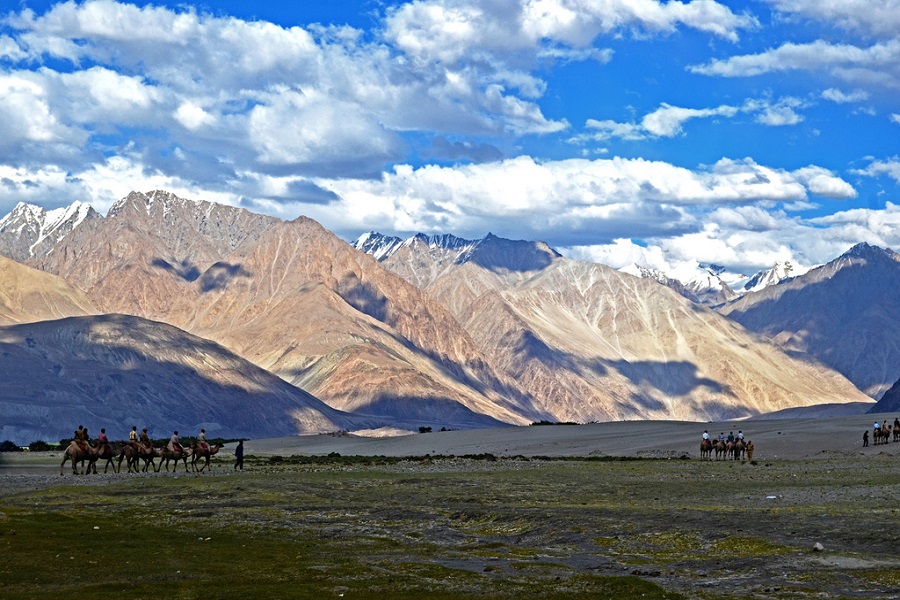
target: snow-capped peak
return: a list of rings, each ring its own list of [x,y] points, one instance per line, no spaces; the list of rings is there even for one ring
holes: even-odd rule
[[[75,202],[68,206],[48,210],[21,201],[8,215],[0,219],[0,236],[6,243],[2,244],[6,249],[5,254],[20,260],[30,258],[41,253],[44,247],[51,248],[88,218],[99,216],[90,205],[82,202]]]
[[[792,263],[788,261],[777,261],[772,268],[760,271],[750,278],[741,288],[743,292],[754,292],[779,283],[800,274],[795,269]]]

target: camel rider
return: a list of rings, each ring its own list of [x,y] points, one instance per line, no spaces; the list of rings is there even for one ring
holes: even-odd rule
[[[143,428],[142,432],[139,438],[140,444],[144,445],[148,449],[152,448],[152,443],[150,439],[146,428]]]
[[[744,434],[739,430],[737,438],[739,439],[737,440],[743,441],[744,439]]]
[[[704,430],[703,434],[702,435],[702,439],[705,441],[709,441],[710,439],[710,437],[708,433],[708,430]]]
[[[137,430],[135,425],[129,433],[129,441],[133,447],[137,450],[138,448],[138,435]]]
[[[734,442],[735,438],[734,439],[733,431],[730,431],[728,436],[727,437],[727,442],[731,443]]]
[[[98,436],[98,447],[101,457],[108,450],[111,455],[112,450],[107,436],[105,432],[105,428],[101,428],[100,434]]]
[[[73,441],[83,450],[87,451],[86,439],[85,435],[86,431],[81,424],[74,433]]]
[[[203,450],[209,451],[209,445],[206,438],[205,429],[202,428],[197,438],[197,445]]]
[[[168,445],[169,450],[174,453],[178,452],[181,453],[184,451],[180,444],[178,433],[176,430],[170,438]]]

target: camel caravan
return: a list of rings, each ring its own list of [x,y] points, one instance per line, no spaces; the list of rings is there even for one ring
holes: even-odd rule
[[[177,469],[180,460],[183,464],[185,473],[188,471],[188,458],[191,462],[191,471],[198,472],[212,468],[210,459],[225,446],[219,442],[211,446],[207,441],[204,428],[189,447],[182,447],[176,430],[165,446],[155,447],[145,428],[139,436],[135,426],[129,434],[129,442],[122,444],[109,442],[104,428],[95,441],[91,441],[87,429],[79,426],[74,438],[65,450],[59,472],[62,476],[67,461],[71,462],[73,474],[97,474],[97,462],[105,460],[104,474],[111,465],[115,473],[121,472],[124,459],[129,473],[148,472],[150,468],[159,473],[164,464],[167,473],[171,462],[173,474]],[[198,469],[197,462],[202,463]]]
[[[880,424],[876,421],[873,426],[873,432],[872,436],[873,440],[873,445],[888,444],[892,437],[894,442],[900,442],[900,418],[895,418],[893,425],[894,426],[888,425],[887,420]]]
[[[708,431],[704,431],[700,446],[700,453],[701,459],[712,460],[714,452],[716,460],[724,460],[728,459],[739,460],[747,460],[752,462],[753,458],[754,448],[752,441],[748,440],[745,441],[743,432],[739,431],[736,437],[731,431],[727,438],[721,432],[718,438],[714,440],[709,437]]]

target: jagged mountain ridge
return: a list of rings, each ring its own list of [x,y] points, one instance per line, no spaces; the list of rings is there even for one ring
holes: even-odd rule
[[[89,424],[95,435],[104,426],[111,438],[125,439],[131,426],[146,427],[157,437],[169,436],[173,429],[192,436],[203,426],[211,436],[233,436],[272,437],[380,425],[378,420],[354,417],[333,409],[314,397],[242,359],[221,346],[165,324],[123,315],[100,315],[0,327],[0,351],[3,375],[0,379],[0,437],[25,444],[37,439],[57,440],[69,437],[79,423]]]
[[[547,399],[539,408],[553,413],[557,420],[587,421],[632,418],[702,419],[745,416],[793,406],[823,402],[867,401],[849,382],[820,366],[786,356],[780,349],[756,338],[713,311],[699,307],[653,281],[633,277],[603,266],[564,259],[542,244],[533,244],[529,252],[518,249],[519,255],[543,255],[543,260],[530,260],[531,269],[486,268],[475,261],[447,261],[442,254],[413,241],[382,260],[382,264],[407,277],[447,305],[483,351],[538,399]]]
[[[79,228],[60,242],[54,251],[31,261],[39,267],[62,276],[83,289],[103,312],[126,313],[171,324],[197,335],[220,342],[252,362],[300,386],[336,407],[368,415],[386,415],[398,421],[419,420],[423,425],[476,426],[531,422],[543,416],[529,408],[530,396],[497,373],[447,311],[417,289],[380,267],[372,258],[357,252],[313,221],[302,217],[290,222],[259,216],[242,209],[180,199],[164,192],[131,193],[93,226]]]
[[[0,220],[0,254],[18,262],[24,262],[37,256],[42,256],[50,251],[64,238],[81,225],[102,217],[87,204],[80,202],[75,202],[69,206],[48,211],[40,207],[20,202],[11,212]]]
[[[752,330],[771,338],[789,352],[801,352],[814,356],[844,375],[870,396],[877,398],[900,377],[900,299],[900,256],[891,250],[860,243],[829,263],[759,292],[751,293],[720,309],[723,314]]]
[[[611,276],[599,265],[590,265],[585,275],[545,244],[506,240],[491,235],[474,243],[451,236],[415,236],[379,261],[356,251],[309,218],[285,222],[238,209],[182,200],[162,192],[128,195],[107,218],[93,219],[74,229],[50,251],[29,261],[82,287],[103,312],[123,312],[169,323],[221,344],[341,409],[411,423],[470,427],[542,420],[598,420],[612,418],[716,418],[727,415],[741,416],[809,400],[809,385],[776,381],[793,368],[823,382],[822,397],[860,398],[830,373],[804,370],[782,354],[775,357],[775,378],[758,371],[767,359],[736,357],[710,343],[725,358],[697,360],[691,345],[701,344],[706,330],[738,347],[760,343],[690,319],[697,306],[650,281],[635,289],[634,278],[621,274]],[[651,324],[629,336],[631,347],[605,337],[604,326],[628,329],[634,294],[646,297],[638,321]],[[642,347],[645,336],[656,344],[652,354]],[[674,355],[662,352],[671,342],[681,346]],[[210,210],[223,214],[208,227]],[[750,365],[756,381],[739,373]],[[683,321],[697,333],[670,324]]]

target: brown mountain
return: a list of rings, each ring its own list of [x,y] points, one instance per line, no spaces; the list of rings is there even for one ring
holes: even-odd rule
[[[859,244],[840,257],[803,275],[745,296],[733,303],[721,307],[721,312],[749,329],[772,339],[790,353],[804,353],[813,356],[842,374],[870,396],[877,398],[900,378],[900,255],[888,249]]]
[[[832,402],[866,401],[865,397],[840,375],[812,361],[789,357],[778,347],[759,338],[712,311],[691,302],[655,282],[633,277],[597,264],[583,263],[562,258],[544,245],[504,241],[498,248],[488,239],[462,261],[456,249],[445,250],[412,241],[385,258],[384,265],[400,273],[435,273],[424,286],[431,296],[444,302],[488,357],[540,401],[537,406],[562,421],[585,421],[636,418],[715,419],[740,417],[793,407]],[[518,246],[515,252],[509,252],[510,243]]]
[[[495,370],[446,308],[307,218],[288,222],[255,216],[241,209],[179,199],[163,192],[133,193],[112,208],[109,215],[96,226],[75,231],[36,263],[81,287],[104,312],[132,314],[169,323],[203,337],[218,341],[247,359],[300,386],[335,407],[361,414],[387,416],[434,426],[480,426],[507,423],[524,424],[545,416],[531,407],[531,398]]]
[[[203,426],[211,436],[271,437],[379,425],[376,420],[361,420],[334,410],[307,393],[239,357],[214,342],[194,336],[168,325],[121,314],[70,318],[0,328],[0,348],[3,376],[0,380],[0,438],[26,443],[39,439],[56,440],[70,437],[76,426],[83,423],[96,435],[103,426],[112,439],[125,439],[131,426],[148,427],[152,436],[167,437],[176,429],[183,435],[195,435]]]
[[[72,316],[94,314],[98,312],[86,295],[58,277],[26,266],[0,256],[0,325],[26,323]]]

